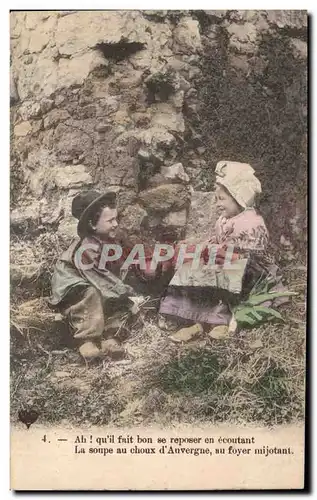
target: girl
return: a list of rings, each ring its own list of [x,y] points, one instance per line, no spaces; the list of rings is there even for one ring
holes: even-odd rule
[[[206,243],[206,247],[202,254],[204,262],[208,261],[209,255],[207,245],[214,244],[219,245],[216,256],[216,264],[223,265],[228,245],[234,248],[232,260],[244,258],[248,260],[248,265],[243,278],[243,286],[242,295],[247,293],[252,287],[256,280],[264,273],[268,273],[272,262],[268,258],[266,254],[268,239],[268,232],[263,219],[256,211],[254,207],[256,195],[261,193],[261,184],[254,174],[253,168],[249,164],[227,161],[220,161],[216,167],[216,207],[219,214],[215,229],[215,235]],[[228,325],[232,317],[228,302],[228,295],[223,290],[202,288],[169,286],[167,294],[162,300],[160,306],[160,313],[197,323],[192,327],[183,329],[172,335],[171,339],[179,342],[189,340],[203,331],[201,324],[216,325]]]

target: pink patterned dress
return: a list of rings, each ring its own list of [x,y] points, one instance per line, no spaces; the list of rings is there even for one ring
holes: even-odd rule
[[[217,220],[214,234],[207,243],[216,244],[224,248],[229,245],[234,246],[234,252],[244,258],[249,258],[249,263],[244,281],[246,290],[252,287],[256,279],[261,275],[268,272],[272,261],[266,254],[268,239],[268,232],[263,219],[254,209],[248,208],[229,220],[222,216]],[[162,298],[160,306],[160,313],[174,316],[196,322],[218,325],[229,323],[231,316],[229,305],[223,299],[223,294],[214,289],[204,289],[203,293],[198,293],[191,290],[181,291],[176,288],[169,286],[166,295]]]

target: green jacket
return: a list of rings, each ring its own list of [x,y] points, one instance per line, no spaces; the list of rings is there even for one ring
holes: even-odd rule
[[[55,266],[51,282],[51,295],[48,302],[52,305],[56,306],[65,299],[68,293],[76,287],[82,287],[93,286],[98,289],[102,296],[105,300],[112,299],[116,299],[120,300],[125,299],[135,294],[133,288],[128,285],[124,284],[118,275],[119,271],[118,266],[112,266],[112,268],[103,270],[98,269],[98,263],[100,256],[97,251],[97,258],[94,258],[95,263],[93,269],[85,270],[77,268],[74,262],[74,257],[76,252],[84,242],[79,238],[75,238],[68,249],[64,252],[58,260]],[[100,253],[101,251],[102,242],[95,238],[91,238],[83,240],[96,243],[100,245]]]

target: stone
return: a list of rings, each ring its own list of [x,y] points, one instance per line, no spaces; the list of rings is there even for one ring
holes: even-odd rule
[[[184,209],[183,210],[176,212],[171,212],[163,219],[162,223],[164,227],[175,228],[183,228],[186,226],[187,220],[187,211],[188,210]]]
[[[30,53],[37,53],[42,51],[47,45],[50,39],[50,33],[42,30],[37,30],[37,31],[31,34],[28,46],[28,49]]]
[[[204,10],[204,13],[209,17],[215,18],[222,19],[226,17],[228,11],[226,10]]]
[[[124,209],[120,216],[120,228],[129,232],[136,233],[140,232],[141,226],[147,217],[147,212],[139,204],[135,204],[128,207]]]
[[[169,60],[167,65],[167,69],[170,69],[176,72],[177,73],[182,74],[185,73],[186,75],[189,69],[189,64],[183,60],[184,59],[180,56],[177,56],[181,58],[180,59],[173,57]]]
[[[185,130],[185,124],[184,119],[182,113],[176,113],[173,109],[169,107],[168,111],[162,112],[155,112],[152,118],[152,124],[157,127],[161,127],[169,131],[172,131],[183,134]]]
[[[190,54],[195,53],[202,48],[200,32],[199,31],[199,25],[198,21],[191,18],[183,18],[178,24],[173,33],[174,37],[174,41],[173,48],[176,53],[185,54]]]
[[[82,52],[90,48],[96,47],[100,43],[118,43],[121,39],[122,33],[127,31],[124,28],[126,16],[117,11],[113,12],[109,11],[101,11],[97,12],[89,11],[78,11],[69,17],[67,16],[59,19],[55,35],[56,46],[61,54],[71,56]],[[129,37],[129,41],[135,41],[136,33],[133,38]],[[85,36],[81,35],[85,32]],[[105,31],[105,25],[107,28]]]
[[[33,135],[37,136],[40,130],[41,131],[43,127],[43,120],[41,119],[32,122],[32,135]]]
[[[53,168],[51,174],[52,178],[55,184],[58,188],[65,189],[75,188],[84,186],[92,184],[93,181],[90,173],[87,172],[85,165],[79,165],[69,165]]]
[[[14,133],[16,137],[24,137],[28,135],[32,130],[32,127],[29,121],[25,121],[14,126]]]
[[[44,128],[46,129],[51,128],[56,126],[59,122],[64,121],[69,118],[70,118],[70,115],[67,110],[55,108],[46,115],[44,119]]]
[[[185,206],[189,204],[190,195],[187,189],[183,186],[179,184],[167,184],[149,189],[139,193],[139,198],[147,210],[151,212],[167,212],[173,210],[177,211],[181,209]]]
[[[69,242],[74,238],[78,236],[77,233],[77,229],[78,221],[73,217],[68,216],[70,217],[65,217],[60,223],[57,230],[58,235],[60,235],[63,240],[68,243]]]
[[[113,83],[115,87],[116,86],[121,89],[126,89],[139,88],[141,84],[142,86],[143,75],[143,71],[129,71],[129,73],[128,74],[124,73],[120,75],[120,74],[117,75]]]
[[[151,188],[159,186],[165,184],[169,184],[174,182],[173,180],[165,178],[161,173],[156,173],[156,174],[149,176],[147,180],[146,186],[147,188]]]
[[[243,54],[239,55],[230,53],[228,58],[229,62],[230,65],[236,69],[246,74],[250,71],[250,67],[247,56]]]
[[[307,49],[308,51],[307,43],[299,39],[294,38],[290,40],[290,42],[294,56],[297,58],[305,60],[307,59]]]
[[[99,122],[101,123],[97,123],[95,129],[96,127],[96,131],[101,133],[106,132],[112,129],[112,125],[111,123],[103,122]]]
[[[142,10],[142,14],[150,19],[159,20],[161,21],[159,22],[164,22],[165,17],[168,15],[168,11],[166,10]]]
[[[42,224],[48,224],[48,225],[57,223],[60,219],[64,212],[63,202],[63,198],[56,199],[56,197],[48,201],[44,196],[41,200],[40,215],[40,219]]]
[[[96,69],[107,65],[107,61],[103,58],[102,54],[95,51],[90,51],[74,55],[71,59],[65,58],[58,59],[58,63],[45,55],[45,51],[38,55],[36,63],[20,66],[17,59],[14,59],[12,65],[15,73],[19,73],[18,88],[20,99],[28,99],[35,96],[48,97],[62,89],[77,85],[82,85],[90,73]]]
[[[159,162],[163,162],[166,156],[166,152],[170,152],[176,143],[175,137],[163,128],[155,127],[151,127],[144,130],[130,130],[123,133],[115,140],[120,145],[127,145],[132,139],[140,143],[140,148],[147,150],[153,159]]]
[[[31,55],[29,55],[25,57],[24,62],[26,64],[31,64],[33,61],[33,56]]]
[[[16,83],[13,74],[11,70],[10,73],[10,104],[14,104],[13,105],[19,102],[19,96]]]
[[[178,163],[171,166],[162,166],[161,169],[161,173],[163,177],[169,180],[182,181],[180,182],[188,183],[190,179],[189,180],[189,176],[185,173],[182,163]]]
[[[36,200],[30,204],[19,207],[13,210],[10,215],[10,224],[13,229],[15,228],[26,227],[30,225],[34,225],[39,223],[41,203],[37,200]]]
[[[60,122],[55,130],[54,136],[54,140],[56,155],[63,161],[70,161],[92,149],[92,140],[89,135],[85,132],[65,125]]]
[[[80,120],[89,119],[95,118],[96,114],[96,106],[93,104],[89,104],[85,106],[79,106],[79,107],[75,105],[75,113],[73,113],[73,115],[76,119]]]
[[[268,23],[278,28],[282,28],[299,29],[307,28],[308,19],[307,10],[267,10],[266,13]]]
[[[126,128],[130,123],[131,125],[131,119],[127,111],[125,110],[118,110],[114,115],[113,119],[116,124],[116,125],[121,125],[125,127]]]
[[[246,23],[242,25],[233,23],[228,26],[227,30],[230,36],[229,43],[229,48],[233,49],[234,51],[247,54],[255,52],[255,46],[257,35],[257,30],[255,25],[250,23]]]
[[[117,203],[118,209],[119,211],[134,204],[136,200],[136,192],[130,189],[127,189],[121,186],[116,186],[112,185],[110,189],[116,191],[117,195]]]
[[[218,218],[218,215],[216,211],[216,204],[214,192],[193,191],[191,198],[191,203],[189,211],[186,234],[186,238],[195,238],[201,240],[209,240],[215,233],[215,224]]]
[[[150,124],[151,120],[151,115],[147,113],[144,113],[138,112],[133,114],[133,118],[136,126],[137,127],[143,128],[141,127],[146,127]]]
[[[183,90],[179,90],[172,95],[170,99],[171,102],[174,106],[176,110],[181,111],[182,111],[183,108],[185,91]]]
[[[55,104],[57,107],[61,105],[61,104],[65,102],[65,96],[61,94],[57,94],[55,98]]]
[[[112,96],[109,96],[109,97],[101,99],[98,102],[96,117],[109,115],[118,111],[119,107],[119,103],[118,99]]]
[[[229,16],[229,20],[224,22],[231,23],[235,23],[235,22],[240,24],[249,23],[253,24],[257,29],[259,31],[268,30],[269,27],[266,16],[267,16],[267,11],[263,10],[236,10],[230,12]]]
[[[141,162],[149,162],[151,159],[151,155],[149,151],[145,149],[141,148],[140,148],[137,155]]]
[[[37,118],[41,116],[41,107],[39,102],[28,101],[24,101],[21,105],[19,109],[19,114],[22,120],[26,121],[33,118]]]
[[[248,64],[251,69],[252,67],[252,72],[259,76],[263,75],[264,72],[267,67],[268,63],[268,61],[261,57],[254,56],[249,58],[248,59]]]

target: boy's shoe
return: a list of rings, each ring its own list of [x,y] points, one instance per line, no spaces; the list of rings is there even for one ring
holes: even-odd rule
[[[216,340],[222,339],[226,339],[230,337],[229,327],[226,325],[219,325],[215,327],[209,332],[208,331],[208,336],[213,339],[218,339]]]
[[[101,357],[101,350],[98,348],[96,344],[90,341],[83,343],[79,348],[79,352],[82,357],[87,361],[91,361]]]
[[[174,342],[180,343],[183,342],[188,342],[196,338],[203,333],[203,328],[201,324],[197,323],[189,327],[180,329],[175,333],[168,337]]]
[[[124,357],[125,355],[125,349],[121,346],[117,340],[113,339],[106,339],[101,342],[101,351],[103,355],[111,357],[113,359],[120,359]]]

